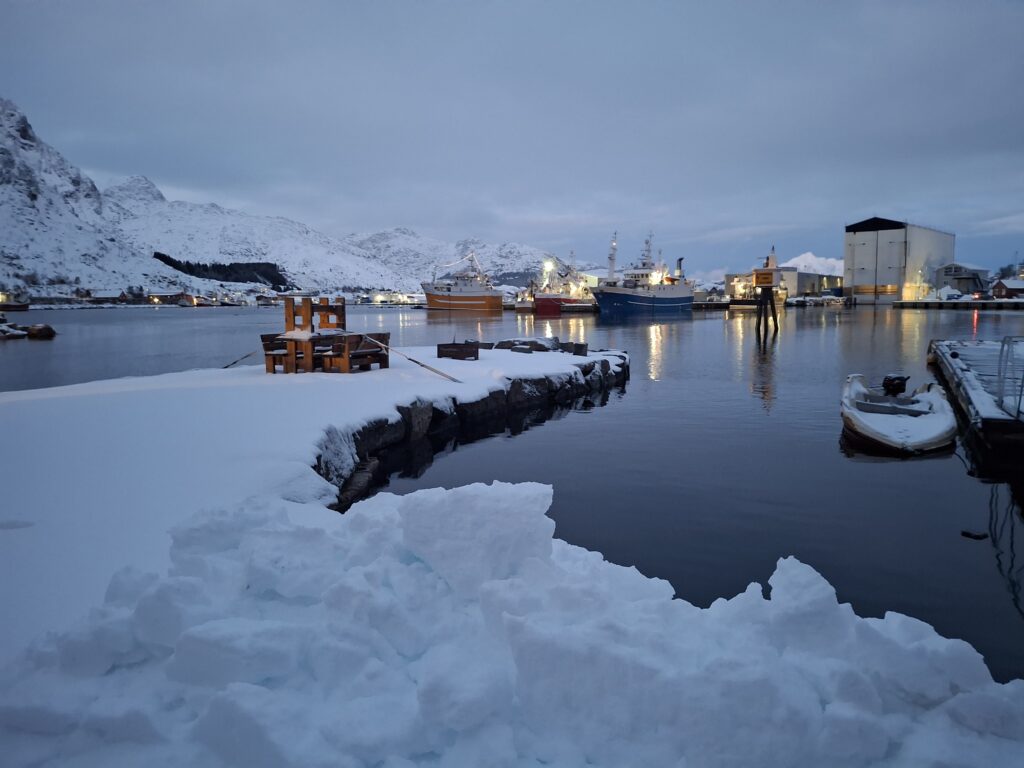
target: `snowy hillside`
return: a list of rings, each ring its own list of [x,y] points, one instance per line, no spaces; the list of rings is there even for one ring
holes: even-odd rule
[[[525,285],[524,274],[535,272],[549,254],[539,249],[510,243],[491,245],[475,239],[449,243],[422,237],[408,229],[336,238],[287,218],[256,216],[214,205],[168,200],[151,180],[136,175],[100,193],[93,181],[37,136],[26,118],[12,102],[0,98],[0,287],[25,288],[34,296],[70,296],[81,290],[118,290],[138,284],[149,290],[183,290],[206,293],[262,287],[260,283],[223,283],[192,277],[151,258],[156,251],[180,261],[218,264],[268,262],[275,264],[295,287],[329,293],[377,288],[416,291],[425,279],[473,251],[498,282]]]
[[[385,266],[356,246],[320,233],[303,224],[285,218],[256,216],[210,204],[202,205],[180,201],[168,202],[153,183],[144,177],[135,176],[105,191],[106,216],[117,228],[124,241],[140,251],[165,253],[179,260],[205,263],[274,262],[297,287],[331,292],[347,289],[383,287],[411,290],[419,287],[414,275],[403,275]]]
[[[37,137],[28,121],[12,102],[0,98],[0,284],[13,288],[27,287],[32,293],[68,295],[77,287],[122,287],[144,281],[153,286],[173,279],[173,271],[150,259],[143,270],[139,268],[139,255],[123,248],[109,223],[103,216],[103,200],[93,181]]]

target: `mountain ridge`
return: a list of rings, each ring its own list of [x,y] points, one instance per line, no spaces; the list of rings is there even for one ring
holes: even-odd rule
[[[473,250],[486,270],[498,279],[535,272],[551,254],[541,249],[514,243],[489,244],[472,237],[452,243],[424,237],[405,226],[379,232],[333,237],[286,217],[257,216],[213,204],[168,200],[156,184],[144,175],[132,175],[100,191],[94,181],[36,134],[26,116],[12,102],[0,97],[0,288],[28,288],[32,293],[68,297],[86,290],[115,290],[138,284],[150,290],[179,289],[202,292],[262,289],[258,283],[223,283],[191,276],[152,258],[154,251],[169,255],[174,261],[210,264],[273,262],[296,288],[330,293],[376,289],[418,291],[421,283]]]

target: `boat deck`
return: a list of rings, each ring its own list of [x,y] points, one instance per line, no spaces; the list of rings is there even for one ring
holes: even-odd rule
[[[1006,341],[933,340],[929,347],[929,357],[939,368],[948,385],[949,390],[968,419],[972,431],[991,450],[1003,455],[1009,449],[1015,453],[1024,450],[1024,403],[1021,398],[1024,373],[1024,337],[1007,337]]]

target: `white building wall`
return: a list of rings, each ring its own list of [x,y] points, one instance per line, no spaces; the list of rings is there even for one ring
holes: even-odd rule
[[[935,288],[931,283],[936,270],[943,265],[954,262],[955,238],[953,234],[910,224],[908,228],[908,241],[906,279],[901,298],[908,300],[920,298]]]
[[[917,299],[932,289],[930,281],[936,267],[953,260],[955,235],[915,225],[908,225],[905,229],[857,232],[846,232],[844,244],[844,293],[855,297],[858,303],[871,303],[888,304],[900,299]]]

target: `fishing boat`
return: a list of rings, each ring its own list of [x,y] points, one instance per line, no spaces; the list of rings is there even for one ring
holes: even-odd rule
[[[25,311],[29,310],[30,298],[25,292],[4,292],[0,291],[0,311]]]
[[[657,312],[670,313],[680,313],[692,311],[693,293],[692,285],[683,278],[682,258],[677,259],[676,272],[673,276],[663,263],[656,264],[652,256],[652,233],[646,239],[639,263],[624,269],[621,277],[616,274],[617,234],[613,236],[608,261],[608,276],[590,290],[602,314],[632,314]]]
[[[919,387],[909,396],[904,396],[907,377],[891,375],[884,378],[882,393],[869,389],[862,374],[852,374],[847,377],[843,387],[840,407],[844,428],[857,438],[873,447],[904,454],[914,454],[941,449],[955,441],[957,428],[955,415],[942,387],[934,383],[928,383]]]
[[[583,277],[576,268],[574,252],[570,252],[570,263],[566,263],[556,257],[545,261],[541,278],[541,286],[533,291],[534,312],[541,315],[560,315],[564,308],[570,305],[584,305],[578,309],[594,308],[594,300]]]
[[[430,282],[422,282],[422,286],[426,297],[427,309],[486,311],[502,311],[504,294],[494,287],[489,277],[485,274],[474,253],[470,252],[462,261],[468,262],[466,267],[447,278],[439,279],[435,278]]]

